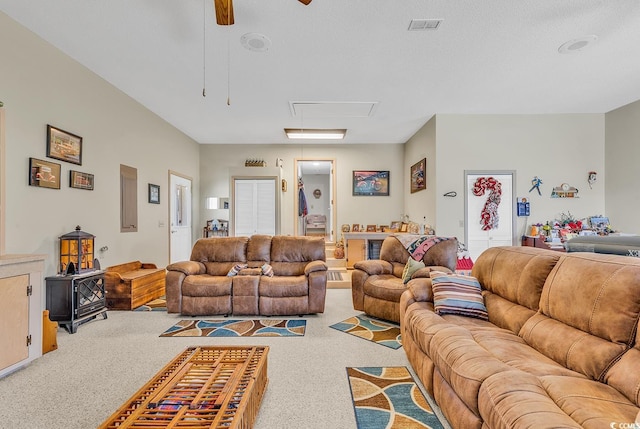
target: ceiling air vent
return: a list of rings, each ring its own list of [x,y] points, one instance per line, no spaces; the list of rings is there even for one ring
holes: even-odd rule
[[[435,30],[438,29],[443,19],[414,19],[410,22],[408,30],[412,31]]]

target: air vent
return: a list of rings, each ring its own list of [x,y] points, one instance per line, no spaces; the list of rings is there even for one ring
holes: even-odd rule
[[[408,30],[411,31],[415,31],[434,30],[438,29],[443,19],[414,19],[410,22]]]

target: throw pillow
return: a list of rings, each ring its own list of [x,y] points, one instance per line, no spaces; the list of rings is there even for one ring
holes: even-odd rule
[[[227,276],[231,277],[235,276],[242,270],[248,267],[248,265],[246,264],[237,264],[233,266],[228,273]]]
[[[270,265],[265,263],[261,268],[262,270],[262,274],[266,276],[273,277],[274,273],[273,271],[273,267]]]
[[[411,279],[412,275],[418,270],[425,267],[425,264],[421,261],[417,261],[412,258],[409,258],[405,267],[403,271],[402,279],[404,284],[408,283]]]
[[[488,313],[484,303],[480,284],[476,278],[469,276],[439,272],[434,271],[430,273],[433,291],[435,312],[440,315],[449,314],[453,314],[477,318],[484,320],[488,320]]]

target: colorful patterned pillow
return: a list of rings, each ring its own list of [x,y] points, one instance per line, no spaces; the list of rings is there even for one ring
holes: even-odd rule
[[[235,276],[242,270],[248,267],[248,265],[246,264],[235,264],[228,273],[227,276],[231,277]]]
[[[454,274],[449,274],[435,271],[430,273],[433,291],[435,312],[440,315],[449,314],[453,314],[477,318],[484,320],[488,320],[488,313],[484,303],[481,291],[481,286],[476,278],[469,276]]]
[[[420,269],[425,267],[424,263],[420,261],[417,261],[410,257],[407,262],[403,271],[402,278],[404,284],[408,283],[411,279],[414,272]]]
[[[273,269],[271,265],[265,263],[261,268],[262,270],[262,275],[268,276],[269,277],[273,277],[274,274]]]

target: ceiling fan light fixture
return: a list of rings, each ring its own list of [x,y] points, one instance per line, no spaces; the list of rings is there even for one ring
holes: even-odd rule
[[[336,140],[343,139],[346,133],[346,129],[298,129],[284,128],[285,133],[289,139],[331,139]]]

